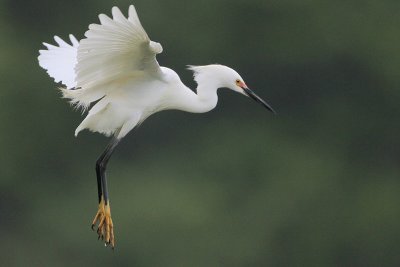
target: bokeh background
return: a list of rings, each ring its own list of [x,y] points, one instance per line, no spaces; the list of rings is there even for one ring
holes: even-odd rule
[[[152,0],[118,1],[92,0],[46,1],[0,0],[0,7],[0,240],[0,260],[2,266],[321,266],[400,266],[400,138],[400,1],[384,0],[315,1],[279,0],[204,0],[200,1]],[[150,37],[164,46],[164,53],[158,56],[160,64],[175,69],[188,86],[195,88],[191,73],[185,70],[187,64],[197,65],[219,63],[234,67],[251,87],[279,112],[276,117],[250,100],[225,89],[219,90],[220,104],[211,112],[201,115],[172,111],[156,114],[123,140],[110,162],[108,172],[112,209],[117,243],[115,252],[105,248],[90,229],[90,223],[97,209],[97,194],[94,162],[108,142],[107,138],[85,131],[76,139],[72,133],[83,117],[62,99],[52,79],[38,66],[37,57],[43,41],[52,43],[55,34],[65,38],[70,32],[81,39],[89,23],[97,22],[99,13],[111,14],[111,6],[118,5],[126,15],[129,4],[135,4],[142,22]]]

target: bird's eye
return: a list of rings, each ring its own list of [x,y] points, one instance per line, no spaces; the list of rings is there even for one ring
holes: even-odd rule
[[[240,83],[241,83],[239,79],[235,79],[237,80],[235,81],[238,86]]]

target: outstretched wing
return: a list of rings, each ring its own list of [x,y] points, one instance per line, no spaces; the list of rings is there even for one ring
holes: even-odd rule
[[[112,8],[112,19],[104,14],[99,14],[100,24],[91,24],[88,31],[85,34],[86,38],[80,41],[77,56],[77,63],[75,69],[77,87],[87,89],[93,87],[129,76],[136,72],[145,72],[152,75],[158,75],[161,71],[155,56],[163,51],[160,44],[150,40],[140,22],[133,4],[129,8],[129,15],[127,19],[116,6]]]
[[[77,40],[73,35],[69,35],[72,45],[67,43],[57,36],[53,37],[58,45],[59,46],[55,46],[47,43],[42,43],[46,46],[47,50],[39,50],[40,54],[38,58],[40,66],[45,69],[50,76],[54,78],[55,82],[61,82],[69,89],[73,88],[76,84],[75,79],[75,73],[74,68],[77,62],[77,50],[79,44]]]

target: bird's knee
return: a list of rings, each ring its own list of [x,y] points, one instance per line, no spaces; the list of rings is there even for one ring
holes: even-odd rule
[[[103,161],[99,160],[98,161],[97,159],[95,168],[97,172],[101,172],[105,171],[106,167]]]

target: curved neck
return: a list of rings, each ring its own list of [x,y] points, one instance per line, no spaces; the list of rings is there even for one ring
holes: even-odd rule
[[[214,85],[208,84],[203,84],[198,86],[196,90],[197,94],[190,89],[186,87],[183,93],[182,91],[176,99],[177,101],[175,108],[183,111],[195,113],[204,113],[214,109],[217,104],[218,100],[217,91],[218,87]]]

